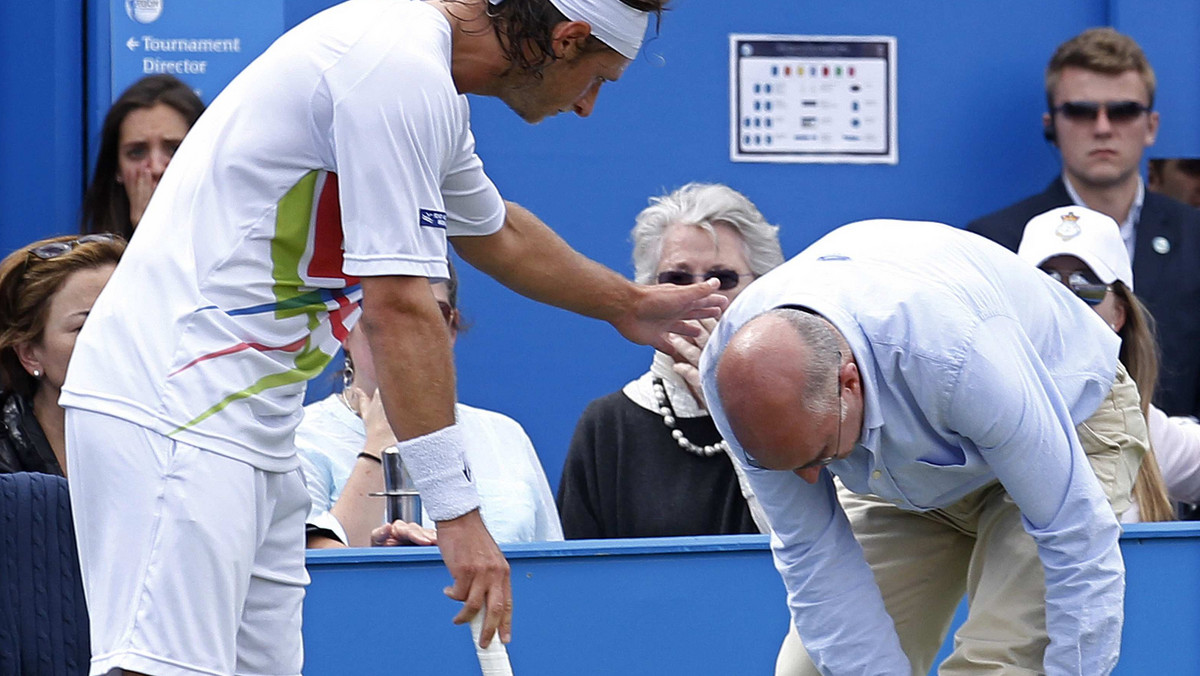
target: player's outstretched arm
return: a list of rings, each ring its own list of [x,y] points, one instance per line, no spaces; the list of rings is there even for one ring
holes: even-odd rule
[[[482,609],[484,614],[483,635],[487,643],[499,628],[502,641],[510,635],[512,603],[508,563],[485,528],[478,512],[479,499],[462,456],[461,431],[456,429],[454,413],[455,394],[453,359],[449,336],[427,279],[419,277],[363,277],[363,323],[374,361],[384,409],[405,462],[420,491],[428,514],[438,523],[437,543],[455,583],[447,595],[466,604],[454,622],[466,622]]]
[[[637,343],[651,345],[670,354],[672,350],[664,337],[668,332],[695,337],[700,332],[697,326],[684,320],[718,317],[728,300],[715,292],[719,285],[714,280],[691,286],[658,285],[644,286],[632,283],[617,273],[577,252],[532,213],[515,203],[508,202],[505,226],[488,236],[451,238],[452,244],[462,258],[516,292],[538,301],[609,322],[626,338]]]

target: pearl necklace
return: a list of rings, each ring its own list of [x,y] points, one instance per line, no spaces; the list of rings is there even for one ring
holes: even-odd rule
[[[659,412],[662,416],[664,424],[671,432],[671,436],[682,449],[702,457],[710,457],[720,453],[724,453],[728,448],[727,442],[722,440],[715,444],[700,446],[692,442],[676,426],[676,419],[674,410],[667,395],[662,378],[652,378],[652,384]]]

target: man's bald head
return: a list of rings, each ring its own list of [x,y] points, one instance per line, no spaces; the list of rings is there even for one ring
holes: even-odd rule
[[[716,375],[718,395],[735,437],[743,449],[766,467],[784,469],[797,458],[779,458],[781,451],[796,451],[799,440],[808,436],[812,426],[837,413],[837,376],[840,363],[840,346],[835,329],[824,319],[811,313],[792,308],[777,308],[752,319],[734,334],[718,361]]]

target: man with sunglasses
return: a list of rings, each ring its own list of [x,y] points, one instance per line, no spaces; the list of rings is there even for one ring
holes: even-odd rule
[[[700,369],[709,409],[771,523],[775,561],[787,587],[794,627],[780,654],[776,676],[865,673],[926,675],[965,591],[971,600],[971,612],[941,673],[1107,674],[1119,653],[1124,585],[1117,516],[1130,508],[1132,476],[1148,444],[1136,387],[1117,359],[1119,342],[1097,314],[1062,285],[1008,251],[961,229],[934,223],[881,220],[856,223],[837,229],[750,287],[731,304],[703,352]]]
[[[1139,295],[1158,323],[1158,338],[1165,364],[1155,400],[1171,415],[1200,415],[1200,329],[1200,211],[1147,188],[1138,170],[1147,148],[1153,144],[1159,127],[1159,113],[1153,110],[1156,80],[1145,54],[1133,39],[1110,28],[1089,29],[1061,45],[1051,59],[1044,77],[1048,110],[1042,115],[1046,139],[1061,151],[1062,173],[1045,191],[968,224],[967,228],[1016,251],[1025,225],[1032,217],[1060,206],[1085,206],[1116,219],[1139,281]]]
[[[591,402],[580,417],[567,452],[557,498],[565,536],[569,539],[733,534],[759,532],[752,504],[748,506],[738,475],[698,391],[695,366],[707,335],[716,323],[705,320],[701,338],[674,341],[673,349],[656,351],[649,370],[619,389]],[[784,261],[776,227],[768,223],[749,198],[721,184],[689,184],[655,199],[638,215],[632,233],[635,281],[645,286],[690,286],[707,279],[719,280],[721,293],[732,301],[756,279]]]

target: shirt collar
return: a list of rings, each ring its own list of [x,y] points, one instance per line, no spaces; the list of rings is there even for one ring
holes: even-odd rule
[[[1135,243],[1135,229],[1140,217],[1144,202],[1145,192],[1144,183],[1139,173],[1135,198],[1124,221],[1119,224],[1122,237],[1132,261]],[[1075,205],[1090,208],[1082,199],[1064,172],[1062,176],[1062,181],[1070,198]]]
[[[653,379],[661,379],[677,418],[696,418],[708,416],[708,412],[702,408],[692,395],[682,377],[677,374],[672,367],[673,361],[669,355],[656,351],[650,370],[623,386],[622,391],[628,398],[641,407],[660,414],[658,402],[653,390]]]

